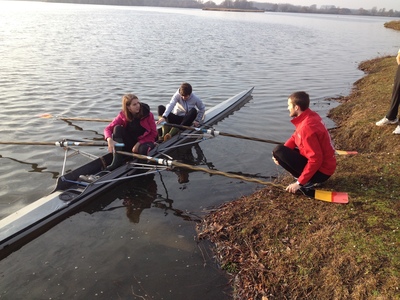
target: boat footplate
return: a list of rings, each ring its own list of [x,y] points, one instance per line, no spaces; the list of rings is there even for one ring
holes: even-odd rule
[[[87,183],[91,183],[99,179],[100,177],[101,176],[93,175],[80,175],[79,178],[79,180]]]

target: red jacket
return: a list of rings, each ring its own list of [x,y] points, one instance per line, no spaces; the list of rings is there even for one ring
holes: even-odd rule
[[[307,158],[308,162],[298,180],[302,184],[306,184],[318,170],[319,171],[327,175],[332,175],[336,168],[336,160],[334,147],[333,147],[330,136],[321,118],[317,113],[307,108],[300,116],[294,118],[291,122],[295,125],[296,129],[293,135],[286,141],[285,145],[293,150],[296,146],[299,150],[301,155]]]
[[[143,144],[149,142],[154,143],[158,135],[158,134],[153,114],[149,111],[147,104],[140,103],[144,107],[144,111],[145,115],[140,121],[140,125],[146,130],[144,134],[138,137],[138,143]],[[122,110],[117,117],[104,129],[105,141],[108,137],[112,137],[113,130],[115,126],[120,125],[126,128],[127,120]]]

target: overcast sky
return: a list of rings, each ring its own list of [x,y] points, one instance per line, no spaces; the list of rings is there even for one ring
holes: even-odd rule
[[[355,9],[361,8],[368,9],[375,7],[378,9],[386,8],[384,9],[388,10],[392,9],[400,11],[400,0],[253,0],[256,2],[264,2],[281,4],[283,3],[287,3],[295,5],[312,6],[310,5],[316,4],[319,8],[323,5],[334,5],[337,7]],[[223,0],[214,1],[215,3],[220,4]]]

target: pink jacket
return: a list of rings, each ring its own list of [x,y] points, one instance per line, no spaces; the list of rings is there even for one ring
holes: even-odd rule
[[[298,180],[302,184],[306,184],[317,171],[319,171],[327,175],[332,175],[336,168],[336,162],[335,151],[332,144],[330,136],[320,116],[315,112],[307,108],[300,116],[294,118],[291,122],[295,125],[296,129],[293,135],[286,141],[285,146],[286,146],[292,149],[298,147],[300,154],[308,159],[308,162]]]
[[[138,137],[138,143],[143,144],[148,142],[155,143],[158,134],[153,114],[148,110],[144,109],[147,113],[140,121],[140,125],[146,130],[144,134]],[[115,126],[120,125],[126,128],[127,120],[122,110],[118,115],[104,130],[104,134],[106,141],[108,137],[112,137],[112,134]],[[141,104],[148,108],[147,104]]]

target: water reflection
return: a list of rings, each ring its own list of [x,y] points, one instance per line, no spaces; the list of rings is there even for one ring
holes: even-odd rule
[[[155,208],[163,210],[165,216],[170,213],[187,221],[200,222],[201,218],[193,213],[173,207],[174,200],[169,198],[168,188],[164,182],[162,173],[146,175],[143,172],[143,176],[134,178],[123,183],[100,197],[85,207],[84,211],[91,214],[98,212],[108,212],[119,209],[126,209],[126,216],[131,223],[140,223],[140,216],[145,209]],[[170,153],[174,160],[177,160],[188,165],[204,165],[211,169],[215,167],[212,162],[208,162],[199,144],[195,144],[187,145],[176,149]],[[181,185],[179,189],[186,189],[186,185],[189,181],[189,173],[195,172],[184,168],[167,169],[176,174],[178,183]],[[156,176],[159,176],[162,192],[158,190]],[[167,197],[162,197],[163,193]]]
[[[72,126],[77,131],[81,131],[90,132],[94,134],[96,136],[91,138],[93,139],[91,140],[98,141],[104,141],[104,137],[103,133],[99,133],[99,132],[95,130],[91,130],[85,129],[82,127],[76,124],[72,121],[64,119],[59,119],[61,120],[68,124],[68,126]]]
[[[76,122],[78,127],[59,121],[49,122],[32,117],[32,111],[39,113],[50,112],[60,115],[106,118],[120,109],[119,96],[132,89],[152,107],[166,103],[177,85],[184,80],[195,83],[197,92],[210,107],[251,86],[255,86],[254,99],[231,118],[217,125],[219,130],[279,140],[293,132],[285,107],[287,96],[294,90],[306,90],[318,101],[334,96],[347,95],[355,81],[363,75],[357,67],[359,61],[380,55],[392,54],[398,50],[396,32],[389,31],[381,25],[387,20],[376,17],[350,18],[339,16],[312,16],[300,14],[268,13],[258,15],[209,13],[198,10],[33,3],[10,12],[8,0],[2,2],[0,11],[1,21],[9,30],[3,30],[5,43],[0,44],[2,79],[2,92],[0,96],[3,140],[57,140],[62,136],[78,139],[100,138],[105,124]],[[209,294],[222,289],[215,279],[216,270],[204,269],[201,254],[194,254],[198,248],[193,242],[194,224],[180,218],[197,219],[190,211],[199,211],[253,192],[254,185],[188,172],[179,174],[163,173],[153,178],[157,185],[155,197],[151,181],[147,185],[139,179],[123,183],[85,208],[98,209],[91,215],[77,213],[0,262],[2,271],[1,290],[10,292],[2,298],[23,299],[29,293],[31,299],[91,299],[98,295],[105,299],[126,299],[141,298],[132,295],[132,278],[139,278],[144,289],[155,299],[222,299],[221,295]],[[265,176],[279,173],[266,154],[272,152],[272,146],[231,140],[221,137],[202,146],[208,159],[224,170],[233,169],[247,175],[258,172]],[[0,192],[2,214],[6,215],[49,193],[54,185],[43,172],[28,173],[10,160],[0,159],[2,187]],[[0,149],[3,156],[15,157],[24,162],[37,162],[51,170],[59,170],[62,157],[59,149],[16,147],[5,146]],[[71,169],[87,162],[77,156],[69,164]],[[132,213],[140,223],[134,223],[125,216]],[[101,154],[105,151],[90,148],[90,152]],[[326,53],[331,53],[334,59],[326,60]],[[294,58],[296,63],[288,63],[288,58]],[[130,199],[124,206],[124,196]]]
[[[126,209],[126,215],[131,223],[139,223],[140,219],[140,215],[144,209],[151,208],[152,204],[157,198],[157,185],[154,179],[154,175],[148,175],[143,178],[141,186],[135,188],[131,188],[125,191],[125,195],[122,195],[123,205]]]
[[[44,171],[48,168],[46,167],[38,167],[40,166],[36,163],[27,162],[16,159],[11,157],[7,157],[2,155],[0,155],[0,159],[2,158],[9,159],[20,164],[27,165],[28,165],[32,168],[28,172],[48,173],[52,174],[52,178],[54,179],[58,178],[59,172],[51,171]]]
[[[126,209],[126,216],[131,223],[140,223],[140,216],[145,209],[155,208],[163,210],[165,216],[171,213],[175,216],[179,217],[187,221],[200,222],[201,218],[192,213],[173,207],[174,200],[162,197],[161,194],[157,193],[157,184],[154,177],[158,175],[150,174],[152,175],[144,175],[141,177],[137,177],[124,183],[112,193],[107,194],[97,200],[85,208],[84,211],[91,214],[100,211],[107,212],[119,209]]]
[[[170,154],[176,160],[182,163],[190,165],[195,166],[203,165],[208,167],[209,169],[213,169],[214,167],[213,163],[207,161],[203,151],[198,143],[193,145],[189,145],[178,148]],[[186,188],[184,184],[189,182],[189,172],[194,172],[184,168],[175,168],[171,170],[177,175],[178,179],[178,183],[184,185],[179,189],[184,189]]]
[[[157,185],[154,179],[155,175],[149,175],[142,178],[142,180],[137,181],[128,189],[124,191],[122,206],[126,208],[126,215],[130,222],[135,223],[139,223],[140,219],[140,215],[145,209],[154,208],[160,209],[164,211],[164,217],[171,213],[175,216],[179,217],[186,221],[201,222],[200,218],[192,213],[183,211],[183,210],[173,207],[174,200],[168,198],[164,198],[159,194],[157,194]],[[109,209],[115,209],[114,207]]]

